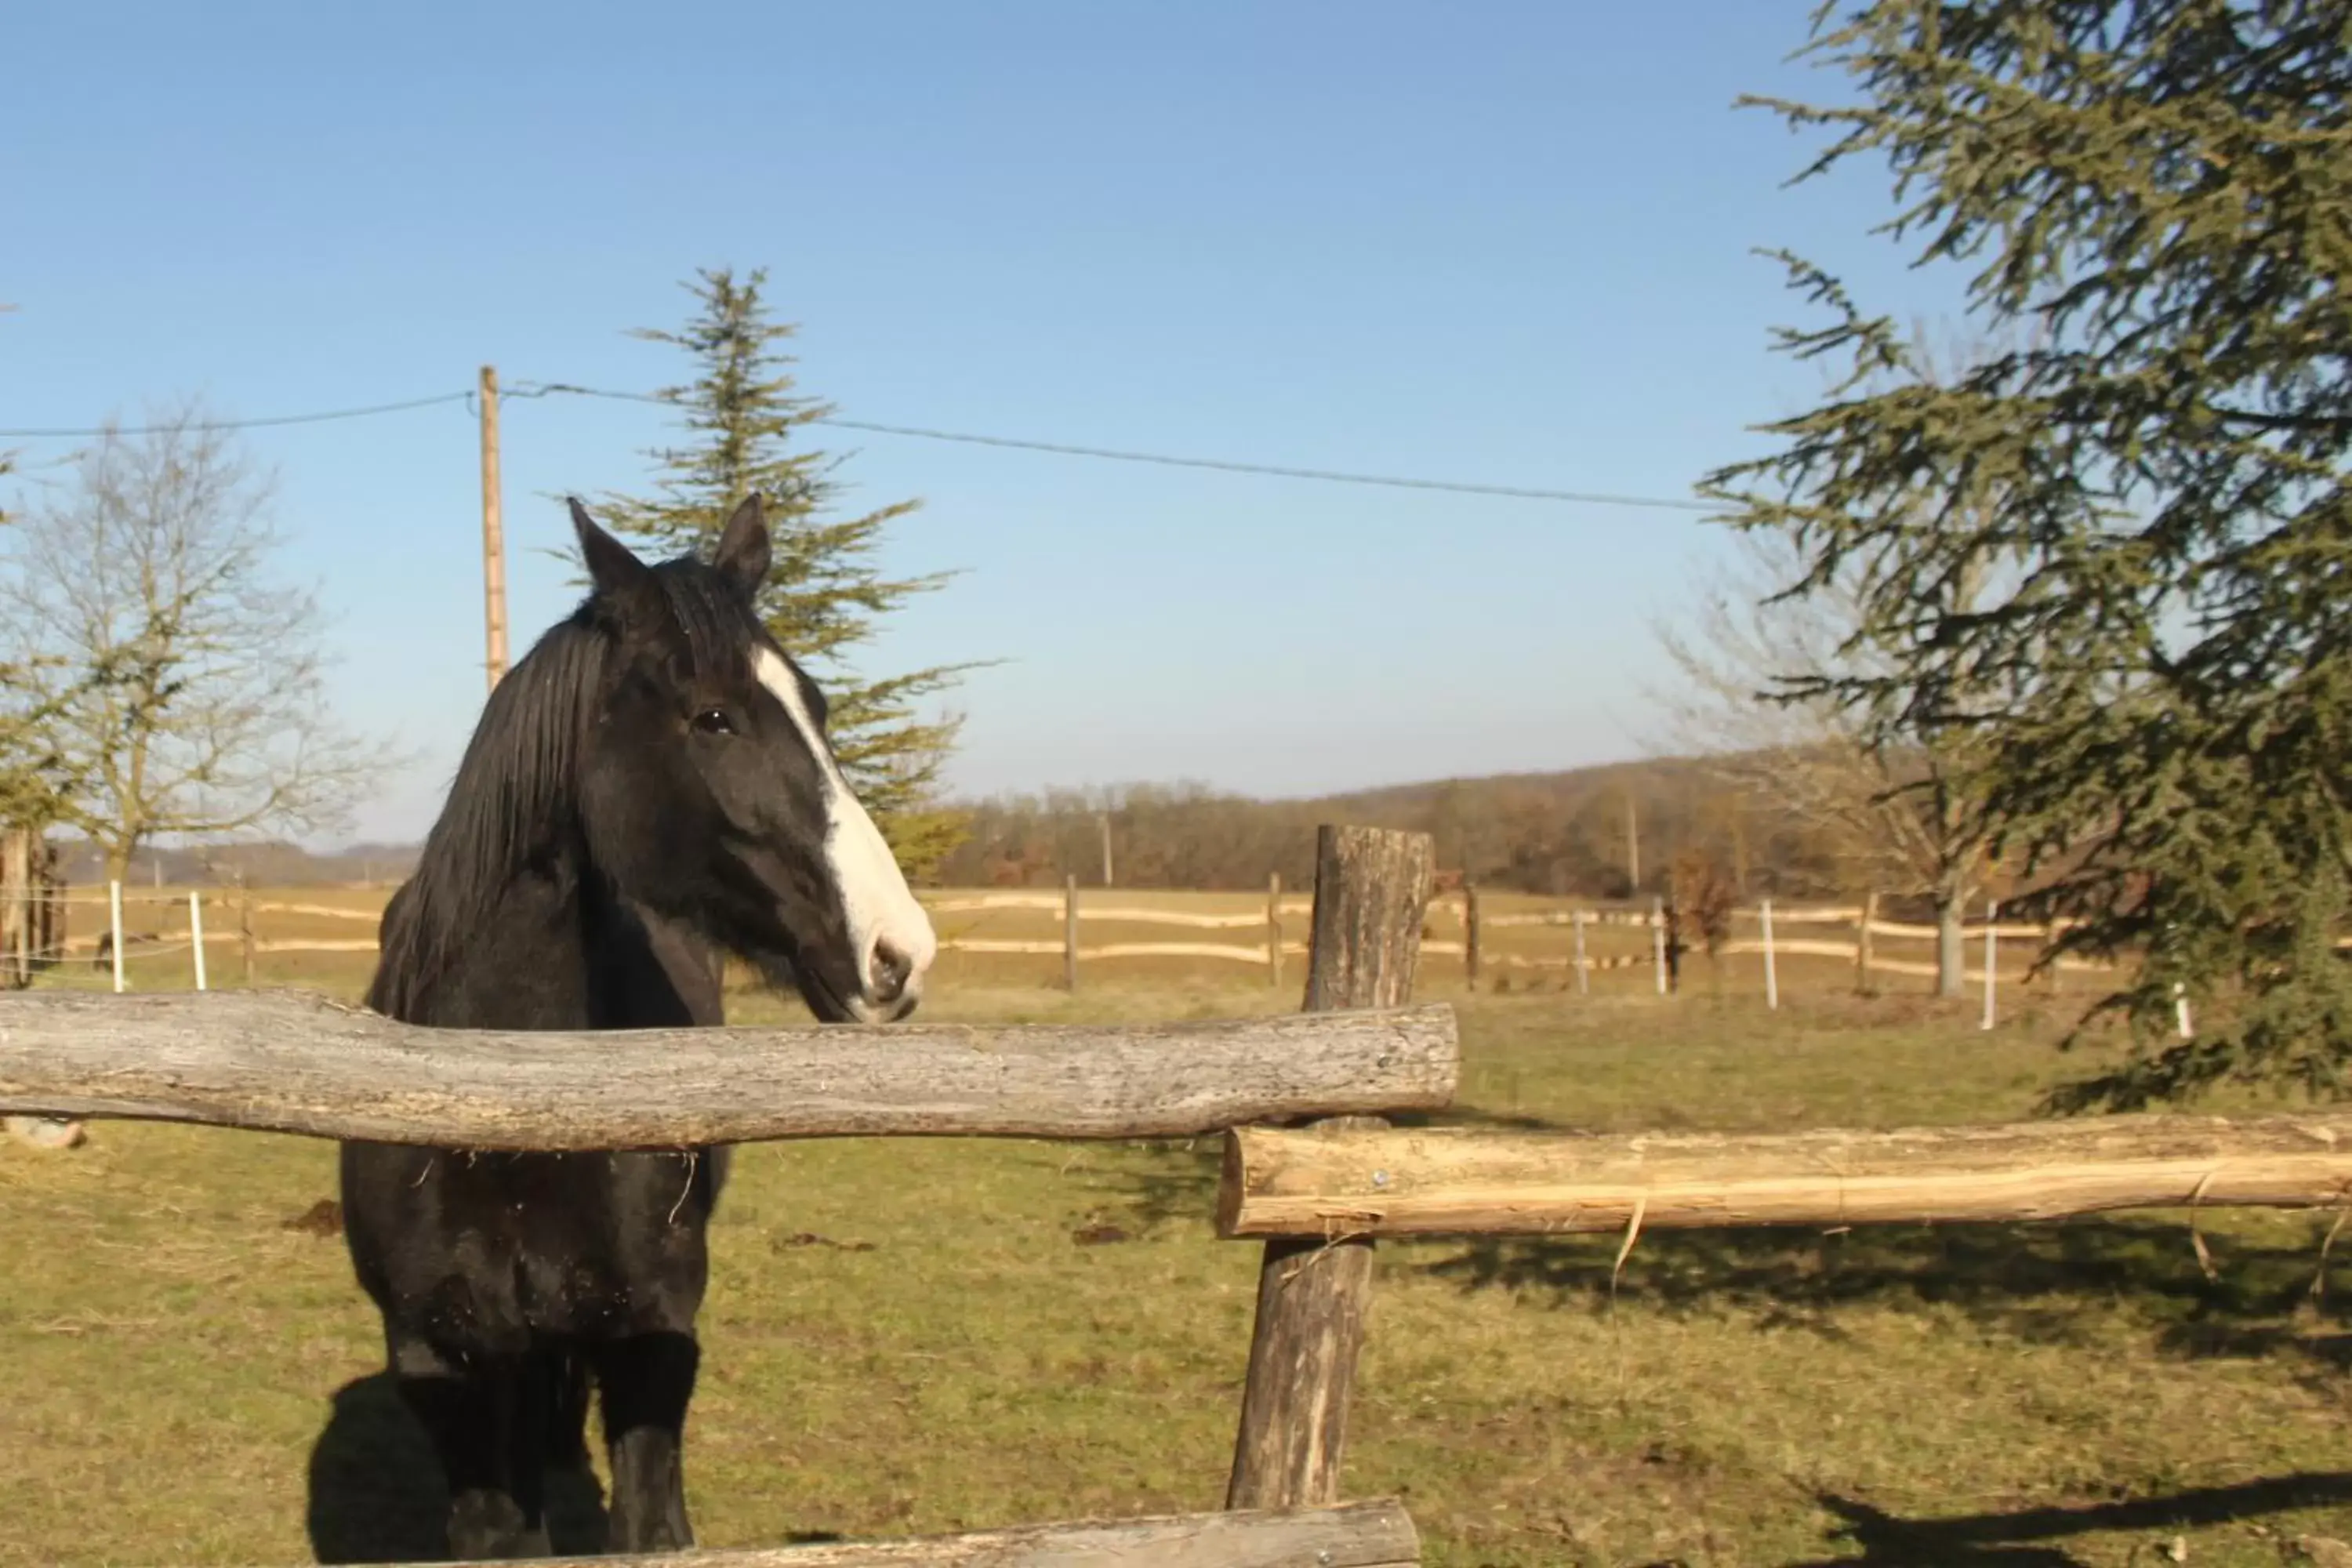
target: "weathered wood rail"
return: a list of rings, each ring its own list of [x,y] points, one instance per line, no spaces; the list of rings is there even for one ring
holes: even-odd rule
[[[2237,1119],[2167,1115],[2109,1116],[2075,1121],[1869,1131],[1826,1130],[1788,1134],[1501,1134],[1457,1130],[1305,1131],[1239,1127],[1229,1133],[1217,1212],[1220,1235],[1239,1238],[1548,1234],[1671,1228],[2043,1220],[2126,1209],[2242,1206],[2339,1207],[2352,1202],[2352,1112]]]
[[[1411,1568],[1421,1561],[1418,1533],[1402,1505],[1391,1500],[1312,1510],[1234,1511],[1020,1527],[929,1538],[743,1550],[699,1551],[685,1555],[539,1559],[537,1568]]]
[[[822,1136],[940,1135],[1105,1139],[1195,1135],[1254,1121],[1447,1105],[1454,1093],[1460,1060],[1453,1012],[1443,1006],[1150,1026],[829,1026],[562,1033],[423,1029],[313,996],[285,993],[124,995],[44,991],[0,998],[0,1113],[144,1119],[461,1148],[553,1151],[679,1146]]]

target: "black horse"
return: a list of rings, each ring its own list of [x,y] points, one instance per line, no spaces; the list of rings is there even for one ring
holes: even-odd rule
[[[733,513],[709,564],[690,556],[647,566],[570,503],[593,589],[493,690],[414,875],[387,904],[370,1007],[425,1026],[576,1030],[715,1025],[723,1021],[717,952],[742,954],[829,1022],[890,1022],[912,1011],[937,944],[928,920],[828,748],[824,697],[755,619],[752,594],[770,568],[771,543],[756,494]],[[449,1547],[460,1558],[546,1555],[545,1473],[588,1468],[584,1422],[591,1378],[599,1395],[611,1471],[610,1548],[629,1552],[689,1546],[680,1442],[699,1356],[693,1326],[707,1280],[706,1225],[724,1177],[724,1149],[574,1154],[480,1153],[354,1142],[341,1152],[345,1227],[358,1279],[383,1313],[391,1373],[436,1447],[450,1489]]]

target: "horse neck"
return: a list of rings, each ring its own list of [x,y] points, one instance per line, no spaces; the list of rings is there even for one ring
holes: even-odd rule
[[[449,1027],[598,1029],[712,1026],[724,1022],[717,954],[697,933],[616,893],[588,867],[541,863],[516,870],[500,888],[478,924],[441,944],[451,957],[441,972],[413,986],[394,984],[399,977],[380,973],[369,1004],[413,1022]]]
[[[584,894],[583,930],[591,976],[602,1027],[709,1026],[724,1023],[720,954],[714,945],[688,925],[667,919],[592,880],[593,893]]]

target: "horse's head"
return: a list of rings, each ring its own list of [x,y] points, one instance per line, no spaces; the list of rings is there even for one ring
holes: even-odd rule
[[[825,699],[758,621],[752,597],[769,572],[772,546],[756,494],[736,510],[708,563],[691,556],[648,566],[570,503],[593,588],[590,610],[613,640],[582,759],[580,805],[592,855],[620,892],[664,916],[683,921],[793,985],[820,1019],[882,1023],[912,1012],[938,944],[927,914],[909,889],[889,848],[844,776],[825,736]]]

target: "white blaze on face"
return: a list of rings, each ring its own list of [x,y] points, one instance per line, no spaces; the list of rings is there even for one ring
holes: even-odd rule
[[[773,650],[763,647],[753,651],[755,678],[780,701],[818,765],[827,823],[824,852],[829,870],[839,891],[861,983],[867,983],[877,946],[887,946],[909,963],[904,995],[910,1000],[920,993],[923,978],[937,953],[937,939],[927,913],[908,885],[891,850],[842,773],[808,707],[795,673]],[[853,1010],[864,1017],[876,1009],[863,997],[852,999]]]

